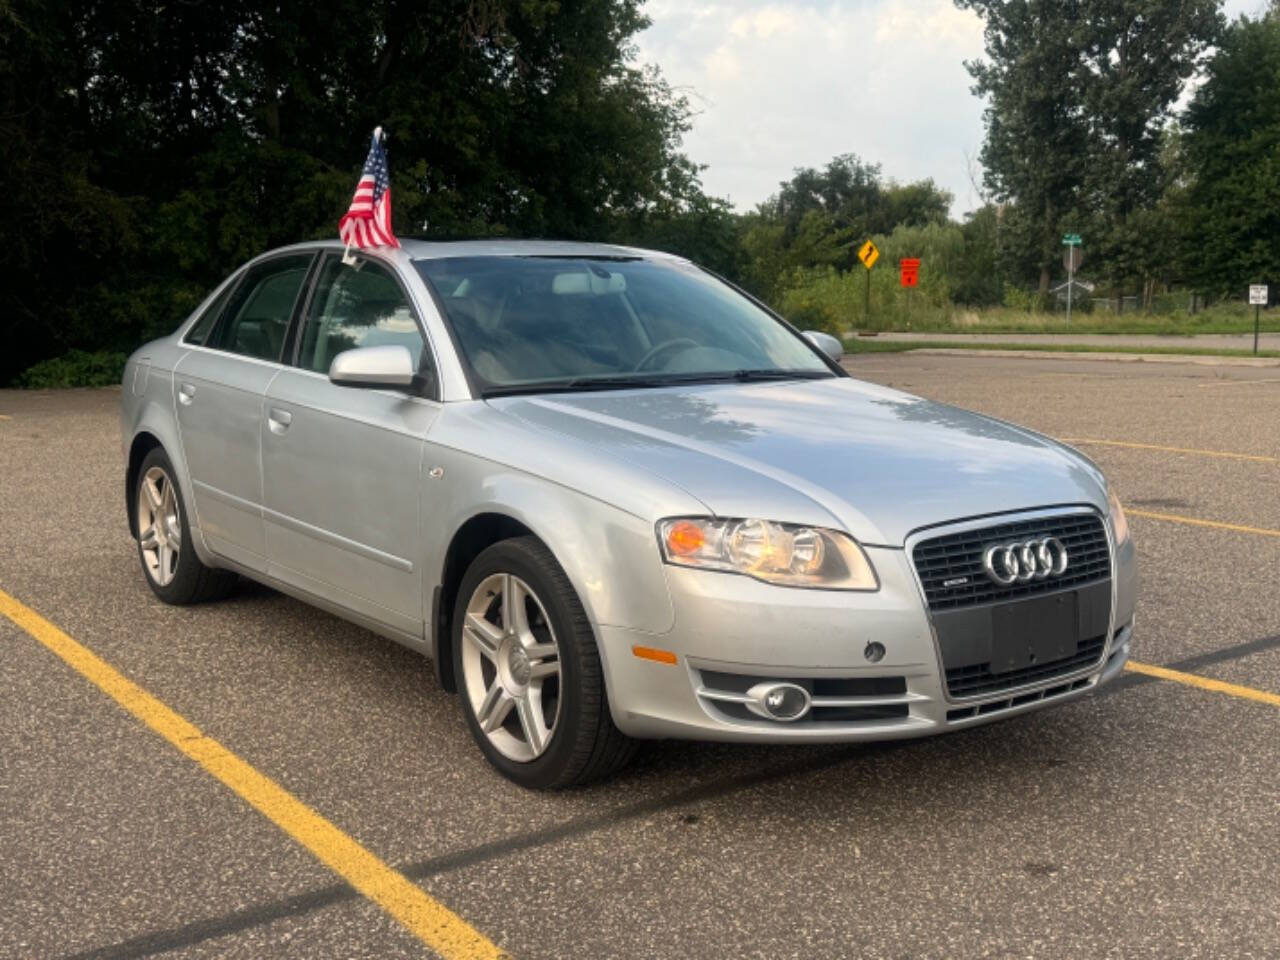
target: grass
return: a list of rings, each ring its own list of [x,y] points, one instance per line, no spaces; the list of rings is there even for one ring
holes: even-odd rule
[[[970,310],[958,307],[939,309],[920,309],[916,315],[907,317],[896,312],[882,323],[876,323],[874,311],[870,330],[890,332],[1006,333],[1188,336],[1202,334],[1237,334],[1253,332],[1254,326],[1253,312],[1240,305],[1223,305],[1200,311],[1193,315],[1182,312],[1164,314],[1136,312],[1117,314],[1099,311],[1073,314],[1071,322],[1067,324],[1064,312],[1034,312],[1004,307]],[[1280,309],[1263,312],[1259,328],[1265,332],[1280,332]]]
[[[943,349],[1085,353],[1159,354],[1165,355],[1280,358],[1280,350],[1261,350],[1255,355],[1251,350],[1184,347],[1147,347],[1119,344],[1114,346],[1087,344],[1011,343],[932,341],[881,341],[865,338],[854,337],[844,339],[846,354],[879,353],[897,353],[925,349]]]

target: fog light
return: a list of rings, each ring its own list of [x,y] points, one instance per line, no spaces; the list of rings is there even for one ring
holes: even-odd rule
[[[811,703],[810,696],[807,690],[795,684],[766,682],[754,686],[746,693],[751,700],[747,704],[748,709],[760,716],[775,720],[787,722],[799,719],[809,712]]]
[[[877,663],[882,660],[886,652],[885,646],[879,642],[874,641],[867,643],[864,649],[864,656],[866,660],[873,663]]]

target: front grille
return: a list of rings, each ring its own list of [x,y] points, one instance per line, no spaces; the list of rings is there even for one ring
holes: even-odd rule
[[[1021,669],[995,674],[990,671],[990,664],[985,663],[946,669],[947,692],[954,698],[959,698],[983,695],[1043,681],[1070,674],[1096,664],[1102,655],[1106,639],[1105,634],[1080,643],[1074,655],[1054,661],[1037,664]]]
[[[909,717],[909,707],[905,704],[892,705],[852,707],[846,706],[839,707],[813,706],[807,715],[799,720],[787,722],[786,726],[797,727],[815,723],[867,723],[906,719]],[[765,723],[783,723],[755,715],[744,704],[716,701],[713,706],[728,717],[738,722]]]
[[[1095,682],[1095,678],[1085,677],[1052,687],[1040,689],[1008,699],[989,701],[978,705],[962,707],[948,710],[946,718],[949,723],[1002,712],[1031,703],[1054,699],[1068,693],[1086,688]]]
[[[1094,514],[1073,514],[1006,523],[944,535],[921,541],[914,547],[912,558],[932,612],[997,602],[1076,587],[1107,578],[1110,573],[1109,547],[1103,521]],[[991,545],[1042,537],[1055,536],[1067,548],[1069,563],[1064,575],[1044,580],[1001,586],[988,579],[982,565],[983,552]]]

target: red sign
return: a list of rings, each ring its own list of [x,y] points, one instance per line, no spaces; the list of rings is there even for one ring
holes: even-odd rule
[[[918,284],[918,274],[921,261],[919,259],[913,258],[900,260],[900,274],[901,286],[906,287],[916,287]]]

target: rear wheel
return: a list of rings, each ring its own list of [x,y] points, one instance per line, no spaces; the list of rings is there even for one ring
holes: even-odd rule
[[[166,603],[181,605],[219,598],[226,595],[234,586],[237,578],[233,573],[208,567],[202,563],[192,547],[185,503],[175,478],[176,472],[163,449],[157,447],[148,453],[138,469],[135,496],[135,533],[141,565],[152,591]]]
[[[485,550],[470,566],[461,585],[453,622],[454,667],[469,728],[486,757],[506,777],[528,788],[555,789],[608,776],[624,765],[634,752],[634,742],[622,735],[612,723],[595,639],[577,595],[548,549],[534,537],[524,537],[501,542]]]

